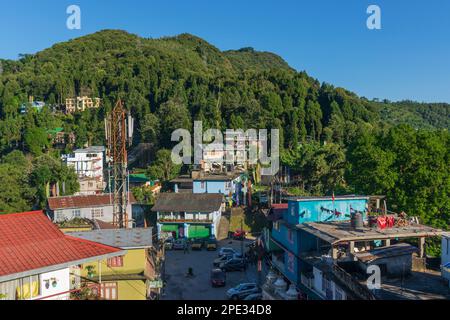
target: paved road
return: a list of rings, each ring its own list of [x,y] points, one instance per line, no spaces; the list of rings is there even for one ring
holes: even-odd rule
[[[227,272],[227,276],[226,287],[214,288],[210,286],[210,272],[213,267],[212,265],[213,261],[218,255],[218,251],[207,251],[204,249],[201,251],[191,251],[185,254],[182,250],[178,251],[166,251],[166,286],[163,294],[161,298],[164,300],[222,300],[226,299],[225,291],[243,282],[258,282],[258,277],[256,265],[249,265],[246,271]],[[219,241],[219,247],[232,247],[239,251],[241,247],[240,241],[235,241],[225,240]],[[189,267],[193,268],[194,278],[189,278],[185,276]],[[264,281],[266,272],[264,265],[263,271],[261,275],[261,281]],[[250,243],[247,239],[246,243]]]

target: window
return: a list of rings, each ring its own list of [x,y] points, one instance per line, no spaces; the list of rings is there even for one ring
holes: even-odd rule
[[[288,241],[292,244],[294,241],[293,233],[291,229],[288,229],[287,238],[288,236]]]
[[[55,213],[55,217],[56,221],[59,221],[64,220],[64,215],[62,210],[56,210]]]
[[[331,284],[329,280],[324,276],[322,278],[322,290],[323,292],[327,292],[331,288]]]
[[[276,222],[273,222],[273,228],[278,231],[280,230],[279,222],[278,221],[274,221]]]
[[[80,217],[81,215],[81,210],[77,209],[78,210],[72,210],[72,216],[75,217]]]
[[[118,298],[118,289],[117,282],[109,282],[107,283],[102,283],[101,286],[101,298],[108,300],[117,300]]]
[[[123,267],[123,256],[121,256],[117,257],[109,258],[107,261],[107,266],[110,267]]]
[[[103,217],[103,208],[93,208],[95,209],[91,209],[91,211],[92,219],[99,218]]]

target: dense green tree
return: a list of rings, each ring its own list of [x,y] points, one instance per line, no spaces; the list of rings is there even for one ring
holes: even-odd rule
[[[155,180],[157,179],[165,183],[176,177],[180,173],[181,165],[177,165],[172,162],[171,157],[171,151],[166,149],[162,149],[157,152],[155,161],[148,167],[148,174],[150,178]]]

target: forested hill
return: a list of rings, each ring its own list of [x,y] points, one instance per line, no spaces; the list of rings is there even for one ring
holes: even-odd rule
[[[390,124],[407,123],[417,128],[449,128],[450,104],[428,105],[413,103],[384,103],[369,101],[343,89],[320,83],[303,72],[296,72],[281,58],[277,55],[248,48],[223,52],[200,38],[188,34],[158,39],[146,39],[119,30],[106,30],[56,45],[35,55],[23,55],[19,61],[1,61],[0,92],[0,109],[2,118],[15,113],[21,103],[27,101],[28,95],[51,104],[65,101],[66,97],[81,95],[99,96],[104,99],[107,111],[118,96],[123,97],[137,118],[142,119],[151,112],[156,114],[167,108],[181,108],[181,114],[186,115],[182,120],[203,119],[210,125],[225,127],[244,124],[248,127],[281,127],[293,138],[327,139],[332,132],[322,130],[334,122],[349,121],[351,132],[359,122],[372,123],[383,121]],[[219,111],[216,108],[220,93]]]
[[[155,147],[156,159],[150,159],[148,168],[143,168],[152,178],[167,182],[180,171],[165,165],[170,163],[171,134],[177,128],[192,129],[193,120],[202,120],[204,128],[279,128],[281,161],[297,178],[297,184],[290,187],[289,192],[302,195],[345,194],[386,194],[391,209],[420,216],[423,222],[444,228],[450,224],[450,122],[450,104],[424,104],[408,101],[393,103],[384,100],[370,101],[344,89],[320,82],[303,72],[297,72],[277,55],[248,48],[223,52],[200,38],[188,34],[158,39],[146,39],[121,31],[107,30],[56,45],[35,55],[23,55],[18,61],[0,60],[0,213],[18,212],[45,207],[50,183],[64,182],[65,187],[61,194],[72,194],[78,187],[75,173],[60,163],[60,154],[85,145],[104,145],[104,118],[118,98],[122,98],[136,119],[134,143],[144,142]],[[102,107],[68,115],[51,111],[70,97],[85,96],[102,98]],[[75,133],[76,145],[67,145],[64,150],[52,144],[48,134],[60,127],[67,133]],[[18,111],[31,96],[48,104],[40,113],[30,108],[24,115]]]

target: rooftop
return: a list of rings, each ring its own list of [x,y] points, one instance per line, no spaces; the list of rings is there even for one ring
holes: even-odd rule
[[[428,226],[412,223],[403,227],[395,227],[382,229],[365,227],[357,230],[351,228],[349,221],[336,221],[332,222],[310,222],[297,225],[297,229],[307,232],[331,244],[336,244],[340,242],[351,241],[376,240],[399,238],[412,238],[423,237],[440,236],[443,231]]]
[[[152,246],[152,232],[151,228],[135,228],[131,229],[107,229],[97,230],[78,232],[71,233],[71,235],[75,237],[97,242],[107,245],[117,247],[124,249],[139,248],[147,248]]]
[[[375,292],[375,296],[380,299],[387,300],[425,300],[450,299],[450,295],[449,288],[443,282],[439,271],[426,270],[425,272],[412,271],[411,274],[403,279],[395,278],[383,278],[381,284],[381,288]]]
[[[112,205],[112,196],[109,194],[101,194],[97,195],[86,195],[72,196],[54,197],[48,198],[48,205],[51,210],[65,209],[72,208],[100,207],[101,206]],[[133,204],[137,202],[132,193],[129,193],[130,203]]]
[[[74,153],[82,153],[99,152],[103,152],[107,149],[103,146],[90,146],[90,147],[78,149],[74,150]]]
[[[404,255],[410,255],[415,252],[420,251],[415,247],[406,243],[400,243],[384,247],[376,248],[368,251],[358,252],[352,254],[359,260],[364,263],[370,263],[376,260],[385,258],[396,257]]]
[[[203,193],[196,194],[194,193],[161,193],[157,198],[155,204],[152,209],[152,211],[157,212],[157,211],[162,212],[210,212],[216,211],[220,209],[223,202],[223,195],[210,193],[211,194]]]
[[[0,215],[0,282],[45,272],[53,271],[94,260],[103,259],[124,254],[125,252],[121,249],[94,242],[72,237],[63,233],[44,215],[42,211],[34,211],[21,213]]]

